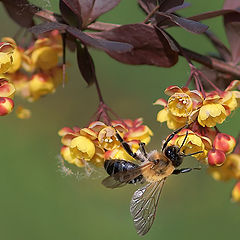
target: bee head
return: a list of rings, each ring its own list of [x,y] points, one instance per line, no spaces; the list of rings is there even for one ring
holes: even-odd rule
[[[171,146],[166,147],[165,151],[164,152],[165,156],[170,160],[171,160],[174,167],[177,167],[182,164],[183,159],[184,155],[181,151],[180,153],[180,148],[176,146],[173,145]]]

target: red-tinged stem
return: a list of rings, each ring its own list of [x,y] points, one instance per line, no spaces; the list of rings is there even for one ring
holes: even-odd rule
[[[155,13],[159,8],[161,6],[158,5],[148,14],[143,23],[147,23],[149,20]]]

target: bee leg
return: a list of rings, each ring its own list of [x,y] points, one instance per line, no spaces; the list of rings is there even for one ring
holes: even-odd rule
[[[147,154],[145,148],[145,143],[144,142],[140,142],[139,145],[139,149],[140,151],[144,156],[145,157],[147,158]]]
[[[133,153],[129,144],[123,140],[123,139],[119,134],[116,130],[116,136],[118,140],[118,142],[119,140],[122,146],[128,154],[136,160],[143,162],[146,159],[142,159],[140,155],[141,154],[137,154],[138,150],[136,153]],[[140,153],[142,148],[141,145],[139,151],[140,149]]]
[[[200,166],[199,168],[189,168],[175,169],[172,174],[173,174],[177,175],[181,173],[185,173],[189,172],[193,170],[201,170]]]
[[[182,127],[174,131],[166,140],[163,144],[162,148],[162,152],[167,146],[167,145],[173,137],[183,129],[188,127],[188,124],[187,124]]]

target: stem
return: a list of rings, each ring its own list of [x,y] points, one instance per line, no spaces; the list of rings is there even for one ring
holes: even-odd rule
[[[146,24],[149,20],[155,13],[158,9],[159,9],[160,5],[158,5],[148,14],[143,23],[145,23]]]
[[[103,97],[101,91],[97,78],[95,78],[95,84],[97,91],[99,99],[100,104],[103,103],[104,103]]]

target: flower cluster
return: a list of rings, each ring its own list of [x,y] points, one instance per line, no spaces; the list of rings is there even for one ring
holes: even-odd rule
[[[3,116],[8,114],[13,110],[14,104],[13,100],[12,99],[14,96],[15,92],[15,88],[13,84],[6,79],[4,78],[0,78],[0,116]],[[15,50],[14,46],[12,44],[4,42],[0,42],[0,74],[3,74],[9,71],[10,71],[11,67],[13,63],[14,50]]]
[[[187,131],[188,131],[188,135],[182,149],[186,151],[186,154],[190,154],[201,151],[201,153],[194,155],[198,160],[202,160],[210,165],[220,165],[224,163],[227,154],[231,153],[235,145],[235,139],[227,134],[220,133],[216,127],[216,124],[220,124],[224,122],[228,115],[239,106],[240,92],[234,89],[240,84],[240,81],[235,80],[223,91],[202,92],[198,90],[190,90],[186,87],[180,88],[177,86],[171,86],[166,89],[165,93],[170,96],[168,100],[159,99],[153,104],[165,106],[158,114],[156,119],[160,122],[167,122],[168,127],[171,129],[176,129],[187,124],[188,126],[188,130],[182,130],[172,141],[172,143],[181,146],[182,143]]]
[[[6,37],[2,39],[2,44],[0,47],[0,73],[2,77],[8,80],[9,84],[13,84],[17,94],[31,102],[32,102],[47,94],[55,92],[56,87],[62,82],[62,68],[59,63],[59,59],[62,55],[62,43],[61,36],[58,31],[53,31],[46,36],[39,38],[29,47],[25,49],[17,45],[13,39]],[[29,110],[19,107],[16,115],[21,118],[26,118],[30,116]]]
[[[71,164],[74,164],[79,167],[84,167],[89,163],[99,167],[103,166],[104,160],[107,159],[119,159],[132,160],[131,155],[130,157],[122,147],[121,144],[116,137],[116,130],[124,140],[124,141],[128,142],[134,153],[138,149],[140,141],[147,144],[150,140],[151,136],[153,135],[151,130],[147,126],[142,124],[142,119],[139,118],[134,121],[128,119],[121,121],[111,121],[111,127],[100,121],[96,121],[91,123],[88,127],[82,128],[74,127],[73,129],[65,127],[57,133],[62,137],[61,141],[63,145],[61,149],[61,154],[64,160]]]

